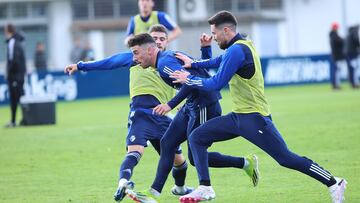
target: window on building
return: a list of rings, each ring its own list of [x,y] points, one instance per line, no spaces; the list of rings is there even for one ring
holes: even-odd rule
[[[119,0],[119,10],[120,16],[131,16],[135,15],[139,12],[138,10],[138,6],[137,1],[131,0]]]
[[[35,2],[31,4],[31,12],[33,17],[46,17],[47,11],[47,4],[44,2]]]
[[[94,14],[95,18],[114,17],[114,9],[113,11],[114,5],[114,1],[112,0],[94,0]]]
[[[5,19],[7,16],[7,5],[5,4],[0,4],[0,19]]]
[[[282,0],[260,0],[260,8],[263,9],[273,9],[280,10],[282,7]]]
[[[255,1],[253,0],[238,0],[237,3],[238,12],[239,11],[251,11],[255,10]]]
[[[74,0],[73,2],[72,0],[72,5],[73,17],[76,19],[88,19],[89,17],[89,8],[88,1],[86,0]]]
[[[24,46],[25,55],[27,60],[32,60],[34,57],[36,43],[40,41],[44,43],[46,47],[48,47],[47,38],[48,34],[47,27],[44,25],[33,25],[35,26],[30,26],[16,27],[16,28],[25,38],[25,40],[23,44]],[[0,51],[0,62],[6,60],[6,51]],[[6,50],[6,43],[0,43],[0,50]],[[0,35],[0,41],[5,41],[5,37],[4,35]],[[0,27],[1,30],[5,29],[2,27]],[[48,49],[46,49],[46,53],[48,53]]]
[[[215,13],[219,11],[224,10],[232,11],[232,0],[223,0],[221,1],[213,0],[213,8]]]
[[[48,48],[47,39],[47,27],[43,25],[34,25],[32,26],[28,26],[18,27],[24,35],[25,36],[24,49],[26,55],[26,59],[29,60],[33,60],[36,46],[37,41],[38,42],[42,42],[44,43],[46,48]],[[48,55],[48,49],[44,50]]]
[[[6,46],[6,43],[0,43],[0,62],[4,62],[6,59],[6,53],[7,55],[6,48],[7,50]],[[5,42],[6,39],[4,34],[0,34],[0,40],[1,42]],[[5,30],[3,29],[5,28],[0,26],[0,29],[3,30]],[[3,68],[5,67],[0,67],[0,71]]]
[[[27,3],[15,3],[10,5],[12,5],[12,12],[11,12],[13,17],[16,18],[26,18],[28,16]]]

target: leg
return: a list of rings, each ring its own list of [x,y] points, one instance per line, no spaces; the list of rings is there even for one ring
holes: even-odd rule
[[[11,118],[10,122],[15,125],[16,121],[16,113],[18,101],[17,86],[18,85],[16,81],[8,81],[9,92],[10,100]]]
[[[130,145],[132,146],[128,146],[128,151],[121,165],[119,175],[119,180],[118,187],[114,195],[114,200],[116,201],[120,201],[125,197],[127,188],[128,189],[133,189],[134,185],[133,182],[129,181],[133,173],[134,168],[138,163],[144,151],[144,146],[140,145]]]
[[[221,168],[228,167],[240,168],[244,168],[245,161],[244,157],[238,157],[226,155],[222,154],[218,152],[208,152],[208,161],[209,167]],[[207,122],[207,121],[217,117],[221,116],[221,108],[219,103],[215,103],[204,108],[200,108],[196,115],[191,118],[189,122],[189,127],[188,132],[192,132],[193,130]],[[188,144],[188,148],[189,150],[188,157],[190,162],[194,167],[194,163],[192,155],[190,146]]]
[[[175,181],[175,185],[172,189],[172,193],[175,195],[183,195],[187,194],[193,190],[192,188],[185,186],[185,181],[187,169],[187,163],[182,153],[181,147],[179,145],[178,149],[175,154],[174,162],[172,170],[172,175]],[[155,149],[158,153],[160,156],[160,140],[152,140],[150,141]]]
[[[258,114],[237,114],[237,123],[239,124],[238,133],[248,140],[262,149],[271,156],[282,166],[299,171],[317,180],[327,186],[328,186],[330,191],[333,202],[342,202],[344,198],[344,193],[347,183],[345,179],[333,177],[329,172],[308,158],[299,156],[288,149],[282,137],[275,127],[270,117],[265,117]]]
[[[334,62],[330,64],[330,81],[333,89],[337,89],[337,82],[336,78],[337,74],[337,61],[335,60],[331,60]]]
[[[151,126],[151,116],[140,111],[130,111],[128,119],[128,134],[126,139],[127,149],[127,154],[121,165],[119,174],[120,180],[123,179],[129,181],[132,175],[133,169],[137,164],[140,160],[142,155],[144,152],[144,148],[147,144],[148,136],[148,132]]]
[[[187,163],[182,153],[181,152],[179,153],[175,153],[174,162],[172,170],[172,175],[175,181],[175,185],[179,187],[183,187],[185,184],[185,180],[187,169]]]
[[[121,165],[119,174],[120,180],[123,179],[127,179],[125,180],[129,181],[131,177],[133,172],[133,168],[137,165],[140,160],[142,155],[144,152],[144,146],[140,145],[129,145],[128,148],[127,154],[124,159]]]
[[[354,85],[355,88],[359,88],[359,77],[360,61],[360,56],[359,56],[355,58],[353,63],[354,63],[353,77]]]
[[[180,202],[184,203],[204,201],[205,200],[210,200],[215,198],[215,193],[211,186],[209,172],[208,168],[209,164],[210,154],[207,153],[207,149],[213,142],[218,141],[231,139],[238,136],[234,133],[236,126],[232,119],[231,115],[222,116],[214,118],[208,121],[199,127],[194,130],[189,137],[190,148],[191,148],[199,180],[199,186],[196,190],[189,194],[184,196],[180,197]]]
[[[174,160],[174,156],[178,146],[186,140],[186,127],[188,122],[188,118],[184,111],[183,107],[177,114],[162,138],[160,142],[160,147],[161,151],[160,158],[158,165],[155,179],[151,187],[153,189],[160,193],[161,192],[166,181],[167,177],[171,170]]]
[[[289,150],[286,145],[282,137],[273,124],[270,117],[265,117],[258,114],[237,114],[236,116],[238,128],[237,133],[252,143],[256,145],[262,149],[272,157],[282,166],[292,169],[297,170],[312,177],[316,179],[324,184],[329,186],[335,183],[334,179],[329,172],[320,167],[320,166],[311,160],[305,157],[301,157],[294,153]]]
[[[231,119],[231,115],[222,116],[214,118],[208,121],[199,127],[194,130],[189,137],[190,146],[194,160],[197,171],[200,184],[206,186],[210,185],[210,180],[208,168],[210,160],[209,156],[211,155],[207,152],[207,148],[211,146],[213,142],[218,141],[231,139],[238,136],[232,132],[236,131],[234,130],[235,124]]]
[[[349,81],[352,87],[355,88],[354,73],[355,68],[354,64],[355,66],[354,62],[354,58],[350,58],[350,56],[347,61],[348,67],[348,73]]]
[[[184,106],[177,114],[170,125],[160,142],[160,158],[157,169],[156,176],[150,189],[150,190],[142,192],[137,192],[133,191],[127,195],[137,202],[157,202],[157,198],[160,194],[163,188],[167,178],[170,172],[174,162],[174,156],[179,145],[186,140],[186,128],[188,121],[188,117],[185,112]]]
[[[338,89],[340,88],[341,80],[341,73],[342,61],[340,60],[336,61],[335,62],[334,78],[334,83],[333,87],[334,89]]]
[[[172,174],[175,181],[175,185],[171,190],[171,192],[175,195],[185,195],[193,191],[195,189],[194,188],[186,186],[185,185],[185,181],[187,169],[187,163],[183,155],[177,152],[175,155],[174,165],[172,169]]]
[[[129,113],[128,128],[128,134],[126,139],[127,147],[127,153],[120,167],[119,172],[119,178],[118,187],[114,195],[114,199],[117,201],[121,201],[125,196],[127,190],[133,188],[134,184],[130,180],[133,174],[133,170],[140,160],[142,155],[144,152],[144,148],[147,144],[148,136],[149,138],[148,132],[150,132],[152,124],[151,115],[149,115],[139,111],[132,111]]]

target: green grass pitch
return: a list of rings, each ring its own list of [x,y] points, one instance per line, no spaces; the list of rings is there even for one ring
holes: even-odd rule
[[[62,202],[91,203],[113,202],[112,197],[117,185],[119,166],[125,154],[124,142],[127,130],[128,97],[114,98],[57,103],[57,124],[53,126],[22,127],[14,129],[0,128],[0,202],[18,203],[27,202],[33,203]],[[353,90],[346,87],[340,91],[332,91],[328,85],[305,85],[303,86],[267,88],[266,94],[271,106],[273,120],[292,151],[314,160],[337,176],[345,177],[349,183],[346,192],[346,202],[360,202],[360,90]],[[250,143],[240,137],[230,141],[215,144],[209,149],[227,154],[240,156],[255,153],[259,156],[261,179],[257,188],[253,188],[249,178],[240,169],[211,169],[212,183],[218,197],[213,202],[287,202],[322,203],[331,201],[327,188],[318,182],[295,171],[282,168],[272,158]],[[136,168],[133,177],[137,190],[147,189],[154,178],[158,157],[153,149],[149,148]],[[170,194],[170,188],[174,185],[170,174],[160,201],[165,203],[178,202],[178,199]],[[197,186],[197,177],[194,167],[190,166],[188,171],[187,184],[191,186]],[[224,114],[231,110],[231,104],[228,92],[224,90],[222,104]],[[0,124],[6,124],[10,115],[8,106],[2,106],[0,110]],[[129,198],[122,202],[130,203]],[[183,145],[185,154],[187,154],[185,145]]]

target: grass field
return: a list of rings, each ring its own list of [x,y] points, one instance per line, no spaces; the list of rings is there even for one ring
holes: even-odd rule
[[[125,153],[124,143],[127,130],[128,97],[68,102],[58,102],[57,107],[57,124],[53,126],[22,127],[13,129],[0,128],[0,202],[18,203],[23,202],[84,202],[88,203],[111,202],[117,185],[118,169]],[[274,122],[288,144],[288,147],[298,154],[311,158],[337,176],[345,177],[349,183],[346,192],[347,202],[360,202],[360,90],[345,88],[341,91],[334,92],[326,85],[309,85],[305,86],[267,88],[266,93],[270,103]],[[242,170],[234,169],[211,169],[212,182],[217,195],[213,203],[236,202],[292,202],[321,203],[330,201],[327,188],[305,175],[281,167],[269,156],[242,138],[230,141],[214,144],[210,150],[238,156],[256,153],[260,161],[261,180],[257,188],[253,188],[248,178]],[[149,148],[136,168],[133,179],[139,191],[148,188],[154,177],[158,158],[153,149]],[[170,175],[160,200],[165,203],[177,202],[177,198],[169,194],[173,181]],[[187,185],[197,186],[197,177],[194,167],[189,167]],[[223,92],[222,104],[224,113],[230,112],[231,107],[228,92]],[[8,121],[9,109],[3,106],[0,110],[0,124],[4,124]],[[127,199],[122,202],[132,202]]]

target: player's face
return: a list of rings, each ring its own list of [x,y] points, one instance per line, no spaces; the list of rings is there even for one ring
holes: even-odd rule
[[[135,46],[130,48],[133,54],[133,60],[143,67],[143,68],[147,68],[151,65],[150,62],[150,57],[148,53],[148,46],[144,45],[141,46],[137,45]]]
[[[162,32],[151,32],[150,34],[156,43],[157,47],[162,51],[166,50],[167,45],[168,43],[168,39],[166,33]]]
[[[217,43],[218,45],[221,49],[225,49],[227,46],[227,42],[225,37],[225,33],[223,29],[219,29],[214,26],[216,25],[211,25],[211,31],[213,38]]]
[[[149,14],[152,10],[154,6],[154,4],[153,0],[138,0],[138,6],[141,14],[142,13]]]

